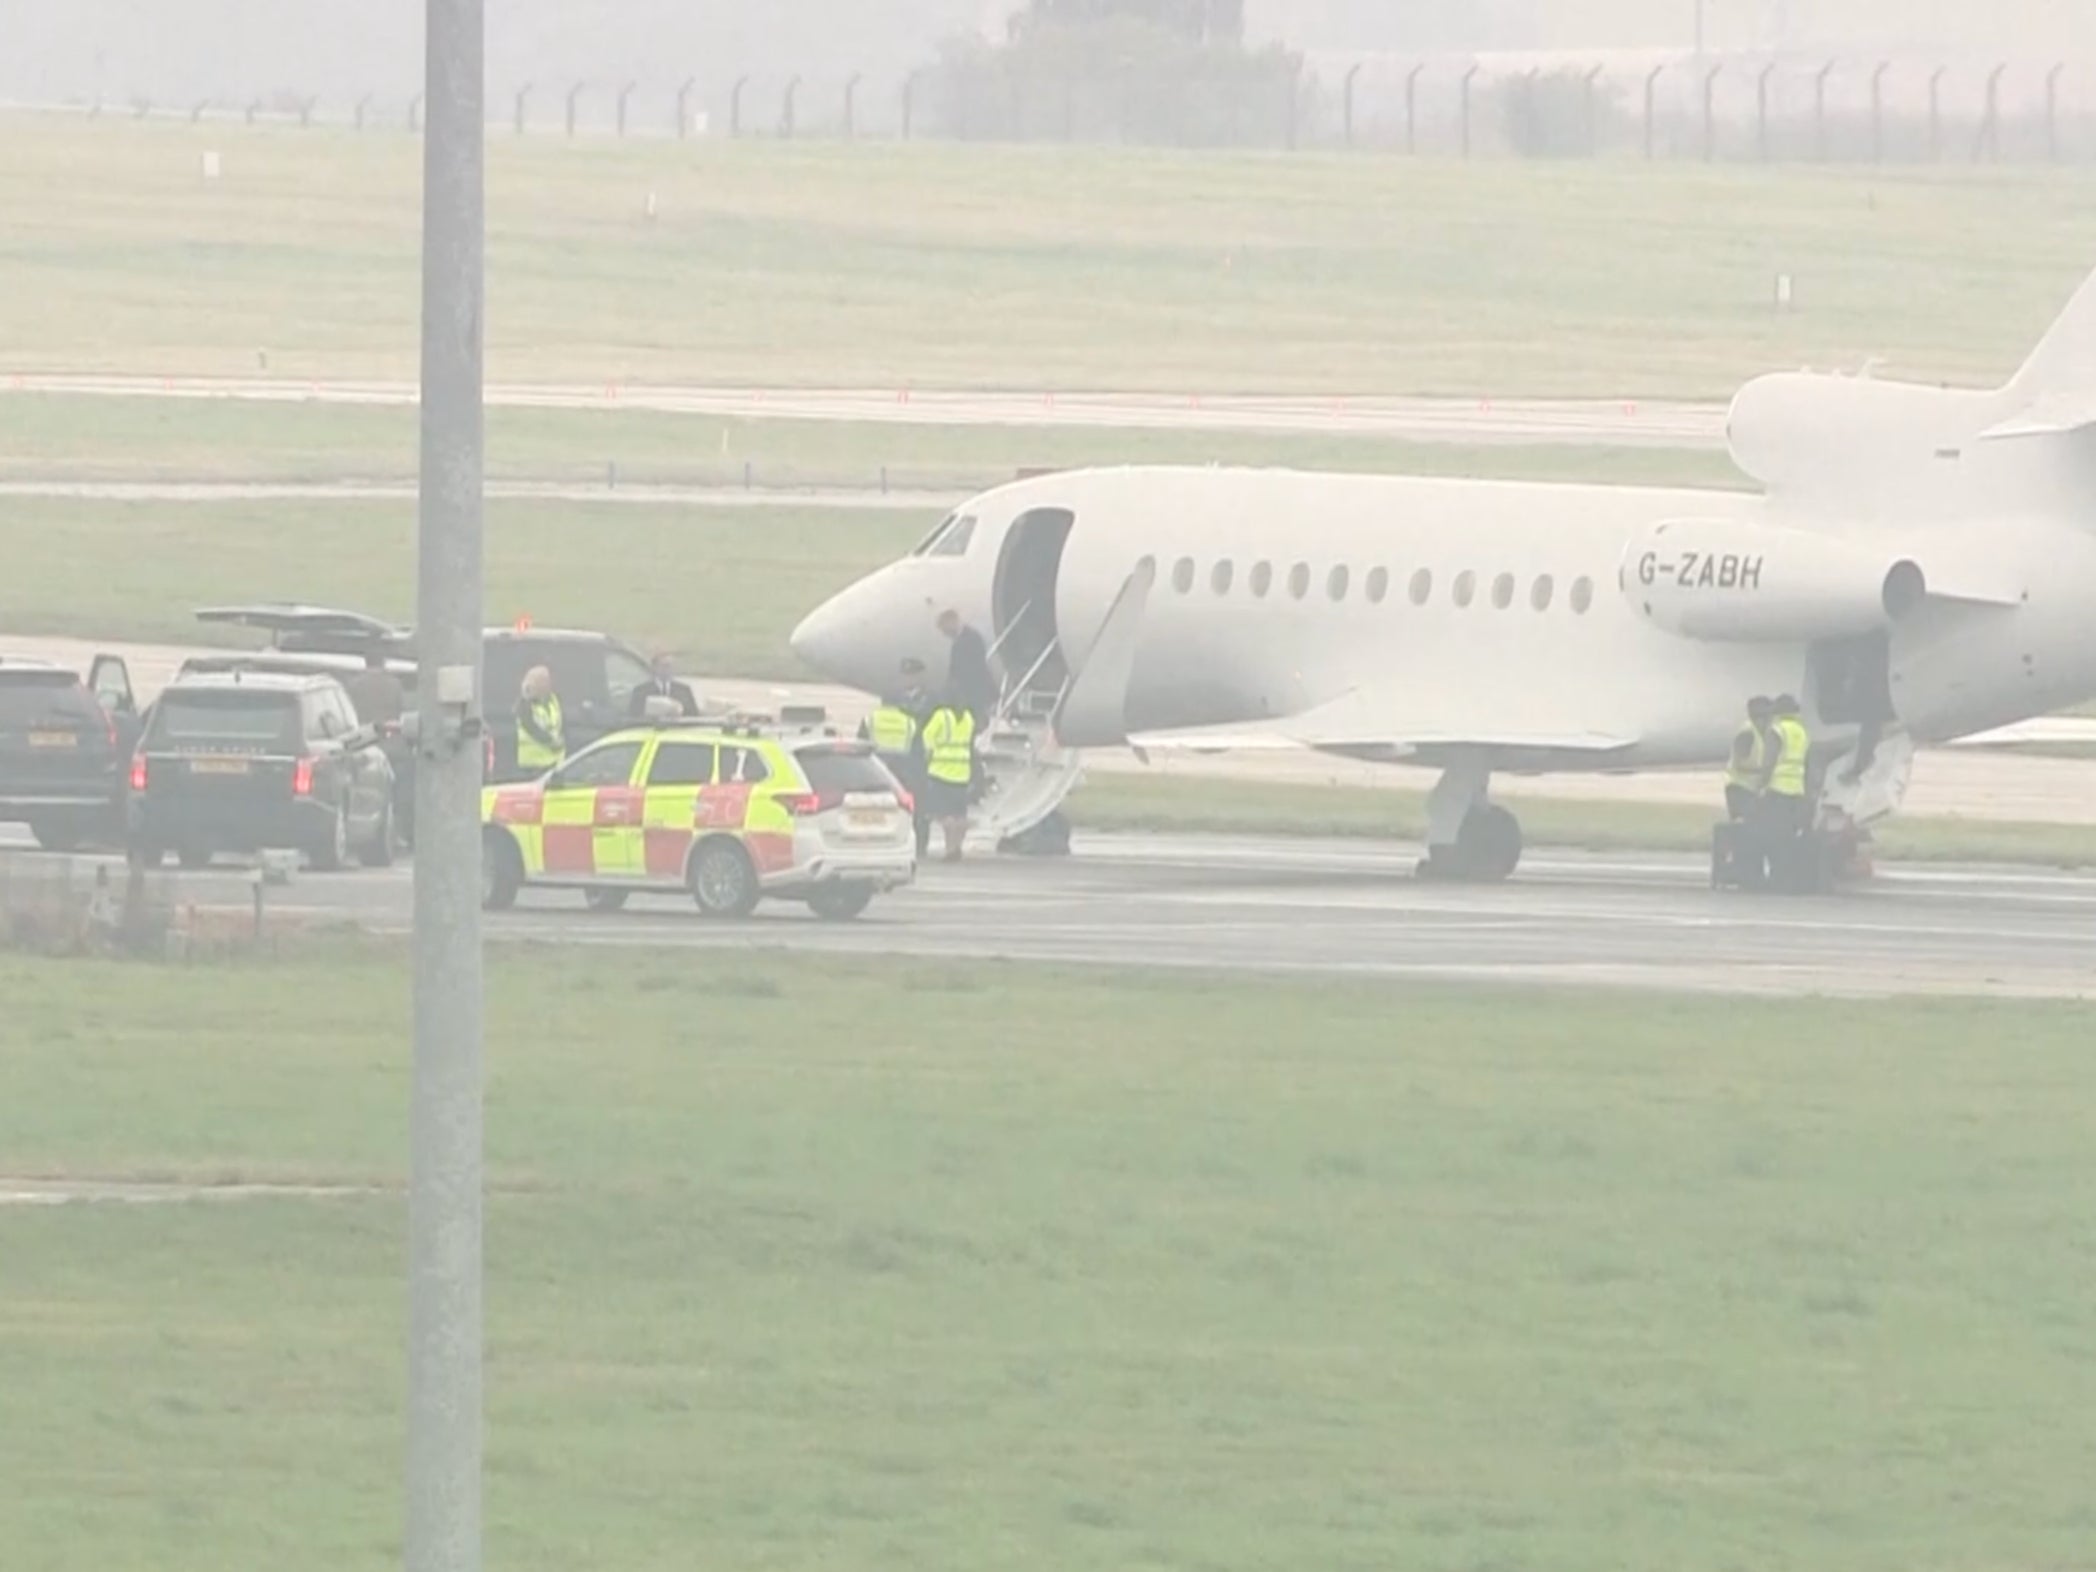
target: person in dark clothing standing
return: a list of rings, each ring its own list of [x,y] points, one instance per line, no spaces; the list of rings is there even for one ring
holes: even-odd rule
[[[931,823],[926,796],[922,728],[934,709],[933,701],[925,686],[923,664],[913,658],[903,661],[900,690],[887,695],[859,729],[860,739],[872,742],[880,758],[913,798],[917,854],[921,859],[928,851]]]
[[[698,701],[689,685],[675,677],[673,663],[667,655],[659,654],[653,660],[650,679],[634,689],[629,701],[629,711],[634,718],[645,717],[649,699],[660,698],[676,703],[685,718],[698,716]]]
[[[947,609],[938,618],[939,631],[951,642],[949,670],[943,691],[967,706],[979,730],[987,727],[995,712],[998,696],[998,684],[991,668],[987,647],[982,635],[963,621],[957,610]]]

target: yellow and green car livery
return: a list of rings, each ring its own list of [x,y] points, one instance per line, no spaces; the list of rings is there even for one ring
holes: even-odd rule
[[[489,787],[483,793],[483,901],[491,909],[507,908],[526,885],[582,889],[596,909],[617,908],[632,893],[689,893],[707,915],[744,916],[764,897],[804,900],[821,916],[856,916],[877,892],[911,881],[915,866],[910,799],[866,743],[839,739],[828,732],[687,723],[614,732],[534,781]]]

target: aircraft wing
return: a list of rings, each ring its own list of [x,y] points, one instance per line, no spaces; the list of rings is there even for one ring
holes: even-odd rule
[[[1128,746],[1141,753],[1312,750],[1393,761],[1475,750],[1502,756],[1573,755],[1600,762],[1635,745],[1637,738],[1600,732],[1542,727],[1473,727],[1428,721],[1424,716],[1407,717],[1369,690],[1354,690],[1297,714],[1257,723],[1131,734]]]

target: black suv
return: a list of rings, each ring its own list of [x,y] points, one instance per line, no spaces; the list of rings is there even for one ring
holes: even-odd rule
[[[88,683],[64,667],[35,661],[0,660],[0,822],[25,823],[41,847],[68,852],[85,843],[119,844],[123,839],[126,771],[140,727],[123,661],[105,656],[96,658]]]
[[[339,869],[352,854],[368,865],[387,865],[394,855],[393,774],[373,729],[360,725],[342,684],[332,676],[238,670],[181,675],[157,697],[131,767],[128,841],[133,860],[152,867],[173,849],[185,867],[203,867],[215,853],[283,849],[302,851],[317,870]]]
[[[547,666],[562,706],[566,749],[571,753],[634,722],[633,694],[650,680],[650,662],[631,646],[604,633],[536,628],[526,624],[511,628],[487,628],[483,635],[484,711],[492,746],[486,777],[492,782],[514,781],[527,774],[517,768],[515,710],[525,674],[535,666]],[[295,604],[212,607],[197,611],[199,620],[267,630],[275,653],[380,659],[405,675],[411,693],[415,653],[412,633],[358,613]]]

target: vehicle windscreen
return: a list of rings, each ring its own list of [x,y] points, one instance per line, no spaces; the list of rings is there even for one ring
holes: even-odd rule
[[[66,672],[15,672],[0,675],[0,730],[22,730],[41,724],[57,723],[68,726],[90,723],[100,725],[101,713],[98,704],[73,675]]]
[[[804,749],[796,753],[796,762],[807,778],[811,789],[823,796],[840,796],[849,793],[894,792],[897,783],[871,751],[850,750],[832,747]]]
[[[302,739],[297,698],[295,694],[256,692],[186,692],[171,690],[163,694],[155,710],[150,742],[168,748],[217,747],[297,751]]]

